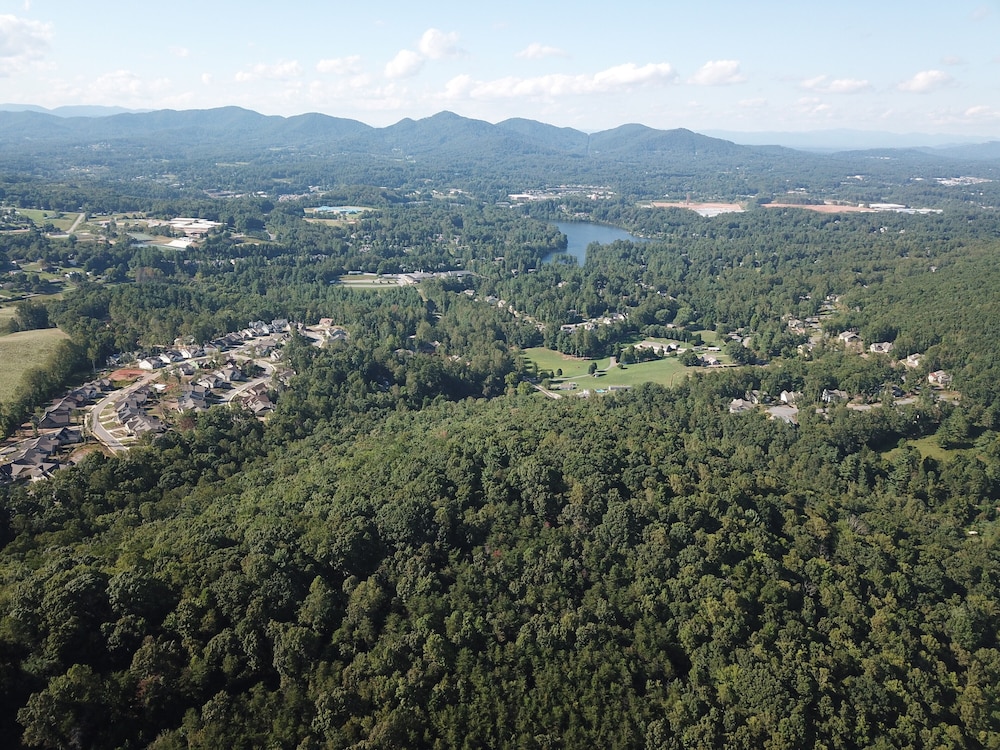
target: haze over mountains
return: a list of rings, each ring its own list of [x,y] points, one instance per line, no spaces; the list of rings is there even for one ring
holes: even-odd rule
[[[67,106],[50,110],[33,105],[0,103],[0,133],[4,142],[24,136],[34,140],[55,140],[98,137],[115,138],[143,133],[150,135],[194,129],[206,137],[219,130],[268,141],[274,138],[286,139],[283,145],[303,145],[315,137],[343,141],[345,146],[371,148],[381,140],[387,147],[411,149],[411,139],[420,139],[423,150],[443,144],[445,140],[459,135],[461,140],[503,135],[514,141],[522,139],[521,147],[533,145],[567,153],[586,153],[596,139],[616,140],[626,133],[647,142],[658,134],[690,132],[683,129],[659,130],[633,125],[592,133],[516,117],[494,124],[445,112],[419,120],[404,119],[389,127],[375,128],[358,121],[314,113],[289,117],[269,116],[233,106],[207,110],[168,110],[144,111],[102,106]],[[706,131],[703,135],[745,146],[779,146],[801,150],[829,152],[892,148],[921,149],[961,159],[1000,159],[1000,142],[986,137],[959,136],[950,134],[900,133],[840,129],[793,132],[772,131],[746,132],[723,130]],[[463,133],[457,133],[458,122],[463,125]]]

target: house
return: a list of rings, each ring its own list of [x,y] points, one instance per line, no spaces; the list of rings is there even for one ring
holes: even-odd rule
[[[918,367],[924,355],[920,353],[914,353],[907,356],[903,361],[904,366],[912,369]]]
[[[196,384],[207,389],[217,389],[226,382],[216,373],[210,373],[199,378],[196,382]]]
[[[893,342],[878,342],[876,343],[872,343],[869,347],[870,353],[881,354],[889,354],[893,349]]]
[[[246,380],[241,370],[233,364],[230,364],[215,372],[216,376],[226,383],[236,382]]]
[[[798,411],[797,407],[789,405],[775,405],[766,410],[771,419],[782,421],[791,424],[797,424],[797,417]]]
[[[239,399],[239,403],[246,408],[251,411],[256,415],[260,415],[273,410],[273,404],[267,396],[262,394],[255,394],[248,397],[243,397]]]
[[[735,398],[730,402],[729,409],[730,414],[737,414],[746,412],[751,410],[754,408],[754,404],[747,400],[740,398]]]
[[[803,394],[798,392],[783,390],[779,396],[779,401],[783,404],[793,406],[802,398]]]
[[[60,404],[46,411],[42,418],[38,422],[37,426],[39,429],[62,428],[69,426],[71,423],[71,408],[62,401]]]
[[[259,337],[268,335],[270,332],[269,326],[261,320],[254,321],[249,321],[248,327],[254,334],[254,335]]]
[[[29,481],[38,481],[52,477],[54,472],[60,467],[59,463],[50,461],[42,461],[35,463],[21,463],[16,461],[9,465],[10,476],[11,480],[25,479]]]
[[[951,385],[952,381],[952,376],[944,370],[938,370],[928,374],[927,379],[929,384],[941,387],[947,387]]]
[[[823,402],[828,404],[846,401],[849,399],[849,395],[845,391],[834,389],[824,389],[821,396]]]
[[[45,436],[56,441],[60,447],[69,444],[73,444],[82,442],[82,434],[80,428],[71,428],[65,427]]]
[[[854,346],[862,344],[862,339],[855,331],[843,331],[838,336],[838,340],[846,346]]]
[[[138,368],[144,370],[152,371],[163,367],[165,363],[158,357],[149,357],[138,360]]]
[[[144,413],[133,416],[125,423],[125,427],[134,435],[140,435],[149,432],[164,432],[166,428],[162,421],[155,417]]]

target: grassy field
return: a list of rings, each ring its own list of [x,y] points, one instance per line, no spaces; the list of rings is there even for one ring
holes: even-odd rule
[[[606,389],[612,385],[622,385],[633,386],[646,382],[651,382],[667,385],[674,384],[700,368],[685,368],[676,358],[672,357],[636,364],[627,365],[623,368],[615,367],[597,377],[588,374],[591,362],[596,361],[599,372],[605,370],[609,364],[609,358],[594,360],[574,358],[546,348],[537,347],[525,350],[526,359],[535,364],[538,370],[563,371],[563,377],[553,379],[553,384],[573,382],[577,382],[577,390],[591,389]]]
[[[7,306],[0,306],[0,336],[5,332],[7,322],[15,316],[15,308],[9,305]]]
[[[17,209],[18,213],[31,219],[39,228],[49,222],[61,231],[67,231],[72,225],[78,217],[78,213],[68,213],[62,214],[56,211],[49,211],[33,209]]]
[[[937,435],[931,435],[922,438],[906,441],[906,445],[917,449],[922,458],[931,458],[939,462],[945,462],[963,453],[967,453],[974,449],[968,448],[946,449],[940,446]],[[889,450],[884,453],[885,458],[891,462],[899,455],[901,449],[897,447]]]
[[[62,340],[68,338],[65,333],[55,328],[20,332],[0,337],[0,362],[4,363],[0,370],[0,402],[6,401],[13,397],[24,373],[32,367],[43,365],[53,353],[56,345]]]
[[[340,284],[346,287],[367,288],[398,288],[399,286],[395,279],[387,279],[375,274],[362,274],[358,275],[348,275],[342,276],[337,280]]]

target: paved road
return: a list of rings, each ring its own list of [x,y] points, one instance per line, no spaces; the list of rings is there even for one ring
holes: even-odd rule
[[[74,222],[68,230],[67,234],[72,234],[77,228],[84,220],[86,215],[85,213],[80,213]]]
[[[91,433],[100,442],[111,451],[115,453],[123,452],[129,448],[124,445],[101,424],[100,416],[108,406],[116,405],[125,399],[130,393],[147,384],[158,377],[160,373],[154,371],[125,388],[114,391],[93,406],[89,416]]]

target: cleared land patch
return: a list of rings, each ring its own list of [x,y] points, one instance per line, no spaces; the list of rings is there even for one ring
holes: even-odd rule
[[[615,366],[609,368],[610,358],[594,360],[574,357],[541,347],[524,349],[525,357],[540,371],[550,371],[554,373],[561,369],[563,375],[551,379],[553,391],[565,391],[568,396],[584,390],[596,391],[608,389],[612,386],[633,386],[648,382],[669,386],[677,383],[692,373],[701,369],[697,367],[687,368],[675,357],[666,357],[662,359],[626,365],[622,368]],[[588,371],[592,362],[597,363],[597,375],[590,375]],[[572,388],[569,383],[575,383],[576,387]]]
[[[67,334],[56,328],[26,331],[0,336],[0,362],[4,363],[0,370],[0,403],[12,399],[16,394],[24,373],[34,367],[43,366],[53,354],[59,342],[68,338]]]
[[[878,210],[863,206],[855,205],[825,204],[772,203],[763,204],[763,208],[796,208],[808,210],[821,213],[874,213]]]
[[[745,210],[741,204],[735,203],[707,202],[697,202],[685,201],[679,202],[653,201],[652,206],[658,208],[680,208],[694,211],[702,216],[709,217],[715,216],[726,213],[739,213]]]

